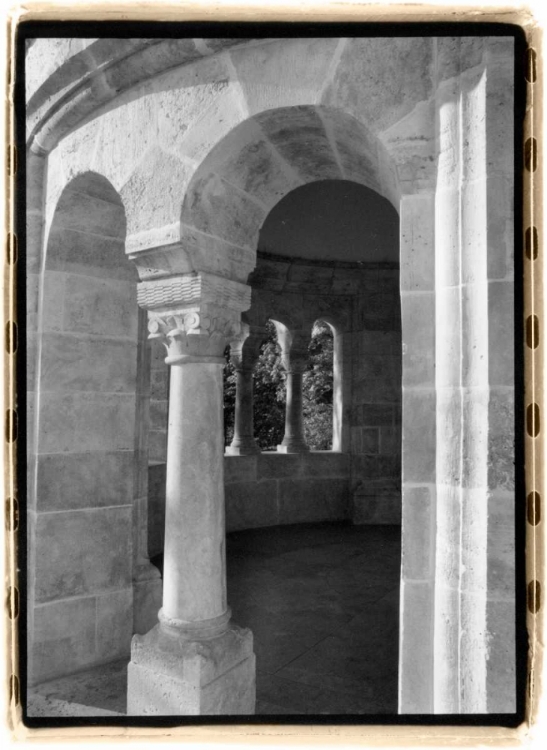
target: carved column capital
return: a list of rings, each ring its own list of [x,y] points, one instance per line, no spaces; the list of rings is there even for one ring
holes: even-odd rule
[[[250,306],[250,287],[235,281],[205,273],[192,273],[179,276],[145,281],[138,285],[138,304],[148,310],[148,322],[149,338],[160,340],[167,349],[167,364],[181,364],[194,361],[204,361],[224,363],[223,352],[228,342],[241,332],[241,313]]]
[[[245,370],[252,371],[260,353],[260,347],[267,338],[268,334],[266,328],[242,323],[240,334],[230,342],[230,358],[232,363],[236,370]]]
[[[301,330],[292,331],[283,326],[276,326],[278,342],[280,346],[282,354],[282,363],[286,372],[303,373],[307,367],[309,354],[308,348],[311,338],[310,332]]]

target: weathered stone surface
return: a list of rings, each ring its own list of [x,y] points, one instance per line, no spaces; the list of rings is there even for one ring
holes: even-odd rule
[[[353,476],[375,479],[386,478],[391,478],[400,476],[401,470],[401,459],[400,455],[354,455],[352,458],[352,468]]]
[[[358,407],[356,418],[356,424],[370,426],[392,425],[394,422],[394,406],[390,403],[364,403]]]
[[[299,456],[302,476],[317,477],[321,476],[330,477],[347,477],[350,463],[350,456],[346,453],[342,453],[334,451],[313,451]]]
[[[401,338],[401,333],[398,331],[372,331],[364,330],[357,333],[357,341],[359,349],[359,355],[364,358],[370,355],[390,355],[401,356],[402,347]]]
[[[404,613],[401,624],[399,665],[400,681],[399,712],[413,714],[431,714],[434,710],[434,701],[433,659],[434,648],[433,625],[434,595],[433,582],[410,582],[403,580],[401,586],[401,608]]]
[[[167,421],[168,404],[166,400],[159,401],[155,400],[150,400],[150,429],[158,431],[166,431]]]
[[[372,401],[387,402],[395,401],[400,396],[401,388],[401,365],[400,356],[394,356],[382,354],[368,354],[360,360],[358,367],[358,373],[354,380],[353,387],[354,397],[358,403],[368,399]]]
[[[384,130],[410,112],[418,102],[428,99],[433,89],[433,38],[351,38],[344,49],[332,82],[323,95],[322,102],[334,106],[341,106],[358,118],[370,124],[375,132]],[[378,87],[376,77],[370,73],[374,70],[381,71],[382,86]]]
[[[257,463],[261,458],[261,456],[231,456],[225,455],[224,464],[224,475],[225,483],[255,481],[257,477]]]
[[[134,393],[136,385],[137,344],[125,338],[121,339],[107,338],[96,335],[86,336],[69,333],[44,333],[42,337],[41,378],[40,385],[42,392],[47,391],[104,391],[122,393]]]
[[[38,514],[36,549],[37,568],[35,597],[38,603],[75,596],[88,595],[120,589],[129,586],[131,582],[131,506],[122,507]],[[55,544],[50,543],[52,539],[60,540]]]
[[[228,531],[277,525],[279,521],[278,504],[278,483],[272,479],[258,482],[235,482],[227,485],[225,489],[226,519],[226,526]]]
[[[403,393],[403,449],[402,453],[403,465],[403,482],[427,483],[435,481],[436,435],[436,398],[434,390],[404,388]]]
[[[279,481],[279,523],[297,523],[309,521],[334,520],[347,518],[349,507],[349,490],[348,481],[343,479],[297,480],[288,480]]]
[[[514,188],[512,180],[505,177],[496,176],[488,177],[486,185],[487,191],[487,212],[486,223],[488,248],[487,267],[487,275],[490,280],[506,278],[510,280],[513,276],[514,225],[513,216],[513,200]]]
[[[327,107],[319,107],[318,113],[325,124],[328,132],[333,140],[344,178],[363,184],[383,195],[381,180],[379,173],[377,152],[378,146],[376,139],[365,127],[360,121],[338,110]]]
[[[437,418],[436,427],[440,435],[445,436],[443,440],[437,440],[437,482],[451,486],[458,486],[463,480],[463,472],[461,451],[462,429],[462,396],[460,388],[438,388],[436,395]],[[459,446],[455,450],[454,446]]]
[[[493,713],[514,713],[516,709],[516,660],[514,622],[515,624],[515,606],[514,601],[504,601],[488,600],[487,606],[488,652],[486,692],[487,698],[487,711]]]
[[[68,394],[66,393],[42,393],[40,401],[41,410],[39,431],[41,452],[48,453],[122,450],[132,450],[134,439],[135,397],[127,394],[78,393]]]
[[[259,125],[252,118],[241,123],[211,151],[201,169],[207,169],[219,175],[230,184],[235,186],[262,203],[268,209],[273,207],[282,197],[302,184],[295,173],[281,160],[278,154],[265,137]]]
[[[357,492],[352,495],[351,519],[354,524],[387,525],[401,525],[401,499],[400,495],[390,496],[374,496],[366,494],[362,492]]]
[[[99,279],[88,276],[66,274],[66,281],[64,303],[63,325],[64,331],[105,334],[116,336],[126,336],[135,339],[137,334],[136,284],[128,281]]]
[[[258,479],[278,479],[295,476],[300,474],[302,463],[300,454],[286,455],[282,455],[276,452],[263,452],[257,459],[257,475]]]
[[[513,493],[494,491],[488,497],[487,567],[489,599],[503,600],[514,603],[515,583],[515,501]]]
[[[34,612],[34,629],[32,634],[34,642],[30,645],[32,669],[29,679],[32,685],[58,676],[78,671],[93,663],[96,655],[96,602],[94,597],[80,597],[58,602],[54,602],[35,607]]]
[[[43,290],[43,298],[41,314],[41,323],[43,331],[58,331],[63,330],[64,324],[64,305],[67,274],[48,271],[45,271],[42,278]]]
[[[401,325],[400,296],[398,293],[370,293],[363,297],[360,307],[359,314],[359,322],[365,329],[381,331],[386,330],[400,330]]]
[[[490,391],[490,399],[488,408],[489,418],[488,457],[488,488],[493,489],[503,489],[514,492],[515,474],[514,431],[514,396],[513,389],[509,387],[493,387]]]
[[[69,453],[42,455],[37,456],[38,471],[37,478],[37,507],[40,512],[79,509],[131,504],[133,500],[133,451],[127,450],[114,452],[103,452]]]
[[[174,636],[166,636],[158,626],[144,636],[135,636],[132,643],[131,660],[128,669],[128,715],[141,715],[253,714],[255,705],[255,661],[252,649],[252,635],[250,631],[233,626],[222,634],[206,641],[185,641]]]
[[[335,39],[311,39],[291,39],[271,42],[248,49],[230,51],[229,55],[235,68],[250,114],[258,113],[278,107],[317,102],[329,72],[329,67],[339,40]]]
[[[379,447],[379,428],[371,428],[353,427],[351,430],[351,445],[352,453],[357,454],[377,454],[380,452]]]
[[[403,374],[403,386],[422,386],[435,387],[435,295],[430,292],[417,293],[405,292],[401,294],[403,341],[404,341],[402,374]]]
[[[411,112],[381,134],[380,141],[386,154],[386,158],[383,164],[383,176],[395,170],[397,176],[391,189],[392,200],[395,206],[398,206],[397,198],[401,195],[403,199],[407,196],[414,197],[435,190],[437,146],[435,126],[436,115],[435,108],[436,103],[434,99],[418,103]]]
[[[179,218],[180,206],[185,187],[190,183],[191,169],[188,164],[156,146],[146,153],[126,183],[120,189],[120,196],[127,208],[127,234],[132,235],[141,231],[174,223]]]
[[[133,623],[132,632],[138,634],[144,634],[157,624],[158,614],[162,604],[162,582],[160,577],[154,580],[133,581]],[[160,553],[163,549],[163,545],[159,551]]]
[[[323,124],[315,108],[307,106],[294,106],[268,111],[255,118],[269,140],[285,160],[293,167],[304,182],[322,179],[344,179]]]
[[[490,281],[488,285],[488,339],[489,343],[488,350],[488,380],[491,386],[512,386],[514,382],[514,351],[513,340],[514,318],[514,286],[513,281],[499,282]],[[499,344],[503,341],[503,345]]]
[[[403,529],[402,568],[402,576],[405,581],[415,580],[430,581],[434,576],[435,526],[436,519],[435,508],[435,486],[421,487],[404,486],[402,518]]]
[[[56,209],[54,217],[54,224],[56,228],[70,230],[98,235],[102,237],[108,237],[122,239],[125,231],[125,221],[123,207],[119,197],[108,181],[103,178],[102,191],[102,196],[98,197],[90,193],[87,187],[87,175],[83,174],[72,181],[63,192]]]
[[[96,602],[97,612],[96,628],[97,646],[97,656],[100,660],[105,662],[129,656],[130,652],[131,637],[133,632],[133,592],[132,587],[124,590],[97,596]]]
[[[401,275],[400,282],[402,291],[433,291],[435,282],[434,240],[435,222],[435,215],[434,194],[407,195],[401,199],[400,214],[401,229],[400,234],[401,245],[400,250]]]
[[[260,228],[265,218],[265,210],[249,198],[247,194],[234,188],[215,174],[209,173],[197,177],[192,183],[184,201],[181,218],[182,222],[201,231],[242,247],[253,247]]]
[[[136,282],[138,277],[134,265],[125,256],[123,240],[114,238],[104,237],[100,235],[73,229],[64,229],[54,224],[48,238],[48,248],[46,258],[46,268],[50,270],[108,278],[118,278]]]

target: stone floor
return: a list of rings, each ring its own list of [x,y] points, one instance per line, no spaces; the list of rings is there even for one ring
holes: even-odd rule
[[[257,662],[257,714],[384,714],[397,712],[397,677],[400,557],[400,526],[352,526],[343,522],[274,527],[232,533],[227,536],[228,596],[235,623],[252,628]],[[125,713],[126,660],[42,685],[28,704],[33,715],[108,715]]]
[[[257,663],[257,714],[358,714],[397,713],[397,681],[400,551],[400,526],[357,526],[330,523],[277,527],[228,534],[228,596],[235,622],[251,628],[254,634]]]

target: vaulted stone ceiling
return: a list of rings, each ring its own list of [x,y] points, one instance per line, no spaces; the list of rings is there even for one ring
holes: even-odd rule
[[[358,263],[382,262],[399,263],[399,217],[392,205],[376,192],[360,184],[344,180],[324,180],[300,187],[287,195],[272,209],[260,231],[258,247],[259,253],[296,259]]]
[[[320,106],[296,106],[269,110],[247,120],[227,135],[211,152],[194,175],[183,204],[181,220],[190,235],[192,228],[243,247],[257,248],[258,234],[269,212],[284,196],[301,186],[321,180],[347,180],[358,183],[396,203],[396,190],[392,172],[386,169],[382,143],[354,118],[338,110]]]

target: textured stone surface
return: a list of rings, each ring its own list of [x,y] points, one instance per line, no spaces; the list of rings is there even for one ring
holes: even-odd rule
[[[253,641],[251,632],[233,626],[221,635],[207,641],[183,641],[176,637],[163,635],[158,625],[145,636],[135,636],[132,643],[132,655],[128,670],[128,715],[206,715],[255,714],[255,661],[252,648]]]
[[[125,451],[84,453],[63,453],[47,454],[38,456],[37,493],[37,507],[40,512],[92,508],[131,504],[133,500],[133,453],[130,449]]]
[[[108,389],[111,393],[131,393],[135,390],[137,358],[135,341],[127,337],[120,338],[104,337],[99,335],[83,336],[79,334],[62,332],[42,334],[41,381],[41,391],[60,391],[71,392],[78,391],[97,392]]]
[[[251,114],[281,106],[288,106],[316,102],[329,74],[329,67],[339,40],[338,39],[292,39],[271,42],[248,50],[233,50],[229,54],[235,68],[248,109]],[[278,84],[283,80],[283,86]]]
[[[133,589],[124,590],[101,595],[96,598],[96,630],[97,646],[100,651],[102,661],[108,661],[129,656],[131,639],[133,631]]]
[[[94,597],[84,597],[46,604],[35,608],[33,640],[31,644],[32,672],[30,676],[31,682],[38,683],[60,675],[74,672],[92,664],[96,657],[96,602]]]
[[[403,450],[402,454],[403,466],[403,482],[435,482],[436,428],[435,409],[436,399],[434,390],[425,389],[411,389],[405,388],[403,394]]]
[[[490,396],[488,408],[489,422],[488,455],[488,486],[493,489],[498,488],[513,491],[515,480],[514,451],[514,396],[513,389],[509,387],[495,387],[490,389]]]
[[[401,230],[400,234],[401,242],[400,254],[401,270],[401,291],[420,291],[433,290],[435,281],[434,244],[434,194],[421,194],[404,196],[401,200],[400,211]]]
[[[119,450],[132,449],[134,436],[135,396],[124,394],[77,393],[64,395],[50,392],[43,394],[41,399],[40,440],[41,452],[50,453]],[[86,430],[81,429],[85,424]]]
[[[67,275],[64,304],[63,327],[66,331],[86,333],[103,333],[107,331],[111,335],[135,337],[137,318],[135,304],[135,283],[116,280],[96,279],[90,276]]]
[[[404,490],[402,523],[404,532],[403,537],[402,562],[402,577],[405,581],[416,580],[430,581],[434,576],[434,551],[435,519],[434,486],[426,487],[412,487],[406,486]]]
[[[279,509],[280,523],[297,523],[310,520],[310,516],[317,520],[335,520],[347,517],[349,502],[348,481],[343,479],[299,480],[288,480],[280,480],[279,495]]]
[[[401,296],[403,338],[405,345],[403,351],[403,386],[434,387],[435,383],[435,295],[429,292],[417,293],[403,292]]]
[[[226,523],[228,531],[267,526],[273,526],[279,524],[278,495],[278,482],[271,480],[256,482],[237,482],[227,485],[225,490],[226,506]]]
[[[400,663],[399,712],[411,714],[431,714],[434,710],[433,653],[434,646],[433,631],[433,622],[434,592],[432,582],[410,582],[403,580],[401,586],[401,606],[404,616],[401,621],[400,648]]]
[[[121,507],[39,514],[36,532],[37,538],[36,601],[41,602],[121,589],[131,584],[131,506]],[[63,543],[52,544],[51,539],[61,539]],[[116,544],[111,543],[115,538]]]
[[[387,38],[350,39],[344,50],[332,82],[328,87],[321,101],[334,106],[341,104],[354,115],[374,125],[375,130],[383,130],[410,112],[418,101],[427,100],[433,89],[432,77],[433,57],[433,38]],[[370,74],[370,70],[381,70],[381,87],[377,86],[378,77]]]
[[[513,601],[502,601],[492,600],[487,602],[487,623],[489,644],[488,648],[487,677],[487,711],[494,713],[501,712],[513,713],[516,709],[516,655],[514,625],[515,619],[515,605]]]
[[[351,519],[354,524],[401,525],[401,499],[400,495],[388,496],[390,495],[378,496],[369,495],[364,492],[355,492],[352,496]]]

